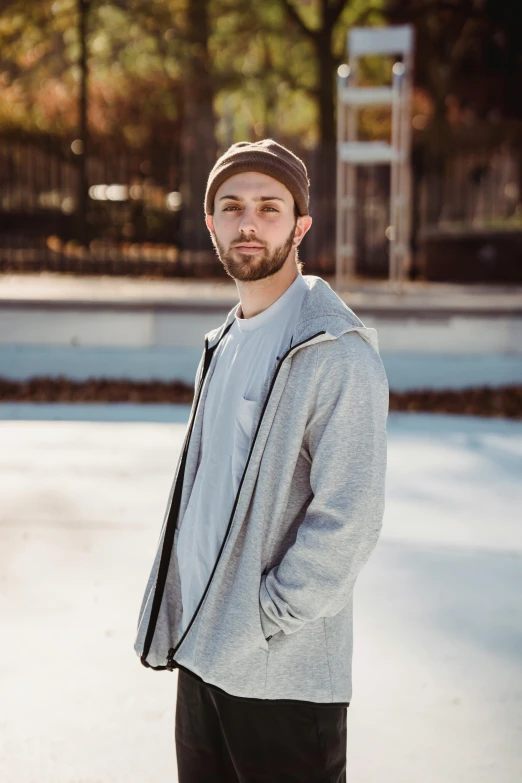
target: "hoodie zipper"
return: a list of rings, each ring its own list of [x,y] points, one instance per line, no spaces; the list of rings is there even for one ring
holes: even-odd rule
[[[288,355],[297,348],[302,346],[312,341],[319,336],[327,332],[322,330],[304,341],[295,345],[290,347],[287,352],[283,355],[274,373],[260,416],[238,488],[223,540],[212,571],[205,589],[198,605],[185,631],[176,646],[169,648],[166,658],[167,662],[166,667],[153,667],[171,670],[178,667],[177,663],[174,659],[174,655],[178,650],[192,627],[208,593],[210,586],[226,544],[229,534],[243,483],[264,415],[267,406],[282,364]]]
[[[215,350],[231,326],[233,321],[224,331],[217,343],[209,350],[208,343],[208,338],[205,338],[202,374],[196,394],[196,402],[192,416],[189,422],[182,455],[180,462],[166,524],[165,534],[157,577],[153,601],[149,618],[149,622],[144,642],[143,652],[140,659],[144,666],[152,668],[165,668],[163,667],[150,667],[146,660],[153,638],[163,595],[164,587],[168,571],[176,527],[177,515],[179,511],[179,505],[181,498],[186,460],[191,435],[199,404],[202,388]],[[175,520],[174,524],[169,524],[173,518]],[[162,589],[157,589],[160,584]]]

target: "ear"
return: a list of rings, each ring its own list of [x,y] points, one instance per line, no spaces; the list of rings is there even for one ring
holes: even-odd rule
[[[206,215],[205,217],[205,221],[211,235],[214,235],[213,216],[214,215]]]
[[[297,217],[297,223],[293,243],[296,248],[299,245],[307,232],[310,228],[312,224],[312,218],[309,214]]]

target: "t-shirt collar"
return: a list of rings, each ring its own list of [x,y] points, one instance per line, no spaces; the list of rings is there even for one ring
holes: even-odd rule
[[[241,303],[238,304],[235,313],[235,318],[237,325],[241,332],[252,331],[264,326],[282,311],[290,306],[294,298],[303,294],[308,287],[301,273],[298,273],[296,278],[280,297],[267,308],[254,316],[247,319],[238,317],[238,313],[241,309]]]

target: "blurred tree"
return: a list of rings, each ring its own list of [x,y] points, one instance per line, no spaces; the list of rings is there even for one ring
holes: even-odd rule
[[[225,98],[234,116],[238,137],[251,133],[254,137],[267,132],[300,139],[307,147],[335,142],[335,70],[344,57],[346,31],[352,24],[378,20],[383,0],[376,0],[370,7],[365,0],[346,0],[329,3],[325,0],[308,0],[292,5],[290,0],[267,0],[262,5],[239,0],[89,0],[90,24],[87,36],[88,66],[90,71],[89,120],[95,145],[110,138],[137,147],[161,133],[167,119],[179,118],[181,105],[187,101],[212,103],[218,120],[225,114]],[[0,131],[9,127],[60,132],[77,126],[78,65],[80,44],[77,21],[79,0],[0,0],[0,77],[5,88],[0,96]]]
[[[318,215],[332,248],[335,234],[331,204],[335,189],[335,102],[336,68],[345,57],[346,33],[350,25],[378,21],[383,0],[368,5],[367,0],[302,0],[269,0],[257,5],[247,0],[0,0],[0,133],[25,131],[37,134],[43,131],[72,140],[79,122],[82,36],[85,43],[84,73],[89,72],[89,89],[85,101],[91,151],[105,153],[126,148],[148,151],[152,143],[159,158],[166,145],[181,146],[183,160],[185,248],[208,251],[208,233],[203,223],[202,200],[207,176],[219,150],[240,139],[275,136],[299,153],[316,148],[313,187],[316,206],[323,204],[326,210]],[[79,10],[89,5],[89,23],[82,35]],[[86,125],[83,134],[87,143]]]
[[[302,35],[311,45],[317,65],[317,74],[314,92],[318,105],[319,127],[320,139],[323,144],[334,144],[336,135],[334,113],[335,71],[344,58],[345,50],[344,44],[335,52],[334,47],[334,30],[345,9],[354,4],[347,0],[319,0],[319,2],[294,3],[290,0],[280,0],[287,15],[297,26]],[[301,11],[296,10],[301,5]]]
[[[182,150],[183,174],[183,237],[182,258],[187,263],[191,262],[194,254],[197,261],[207,261],[214,257],[213,247],[208,230],[203,220],[203,201],[208,175],[216,160],[217,146],[215,131],[216,121],[214,110],[214,98],[215,90],[209,46],[210,25],[209,10],[210,0],[189,0],[187,12],[186,41],[186,56],[184,60],[184,92]]]
[[[522,75],[522,3],[511,0],[388,0],[385,15],[391,23],[409,23],[414,25],[416,37],[415,54],[415,85],[426,95],[426,115],[420,117],[420,131],[414,135],[414,173],[417,184],[427,172],[430,176],[430,220],[436,222],[443,207],[443,175],[445,161],[457,143],[466,149],[483,148],[511,140],[519,146],[522,142],[522,93],[520,86]],[[522,193],[522,155],[519,183]]]
[[[148,2],[90,0],[89,26],[86,35],[89,74],[88,115],[93,148],[100,151],[125,148],[138,149],[148,147],[153,139],[159,145],[178,142],[182,76],[176,49],[165,36],[181,4],[181,0],[159,0]],[[70,139],[78,126],[81,37],[79,33],[78,0],[0,0],[0,130],[4,135],[25,131],[37,140],[39,133],[44,132]],[[155,13],[153,25],[145,10],[146,6]]]
[[[79,139],[75,141],[77,147],[76,151],[79,174],[77,187],[78,191],[77,197],[78,205],[77,215],[78,225],[78,241],[86,247],[89,240],[87,232],[88,187],[86,163],[88,151],[88,120],[87,116],[88,98],[88,86],[87,41],[90,5],[90,0],[77,0],[78,36],[80,50],[78,63],[80,76],[79,115]]]
[[[298,139],[307,147],[317,142],[317,117],[311,92],[314,87],[314,66],[308,46],[283,11],[278,0],[274,0],[261,4],[252,4],[244,0],[212,0],[212,29],[210,41],[216,91],[217,137],[221,149],[238,140],[261,138],[270,135],[283,139]]]
[[[287,15],[310,45],[316,73],[313,93],[317,103],[321,167],[315,167],[315,197],[324,238],[322,247],[317,248],[321,264],[333,263],[335,252],[335,210],[331,207],[335,203],[336,185],[336,124],[335,117],[337,68],[346,58],[346,34],[349,27],[368,23],[374,19],[379,21],[381,4],[378,0],[370,4],[361,0],[307,0],[307,2],[295,3],[290,0],[279,0]]]
[[[446,117],[469,124],[478,119],[497,121],[501,118],[510,119],[522,119],[522,93],[520,86],[522,75],[522,3],[511,0],[388,0],[386,16],[392,23],[410,23],[415,26],[416,35],[415,83],[427,91],[433,101],[435,117]]]
[[[203,221],[203,199],[208,173],[216,160],[217,146],[215,130],[216,118],[214,109],[215,83],[213,64],[209,49],[209,39],[211,32],[210,8],[212,0],[129,0],[118,0],[119,5],[132,15],[153,36],[165,62],[169,62],[169,67],[176,70],[179,81],[179,95],[178,102],[180,126],[182,214],[182,261],[189,264],[194,260],[208,261],[214,253],[208,230]]]

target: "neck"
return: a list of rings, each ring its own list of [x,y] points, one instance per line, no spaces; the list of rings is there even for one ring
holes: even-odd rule
[[[261,280],[249,281],[242,281],[236,280],[241,306],[239,315],[243,318],[251,318],[268,308],[283,294],[294,281],[299,273],[296,263],[292,260],[292,263],[285,263],[277,273]]]

